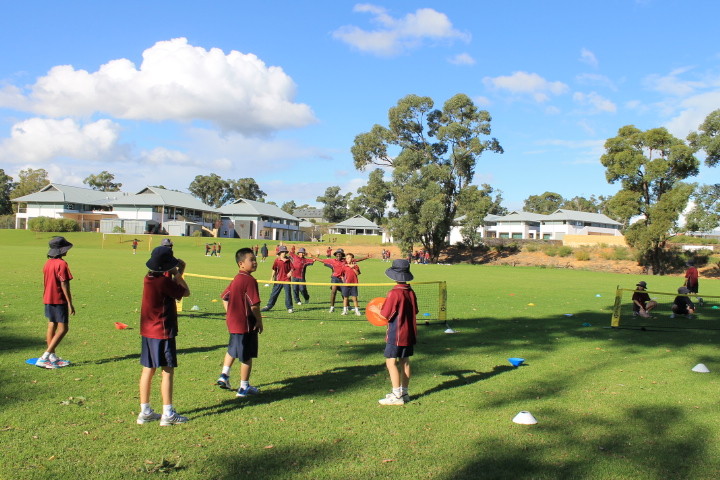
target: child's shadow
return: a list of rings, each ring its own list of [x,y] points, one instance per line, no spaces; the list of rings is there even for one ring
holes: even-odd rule
[[[515,367],[504,365],[499,365],[494,367],[490,372],[479,372],[472,370],[455,370],[442,373],[445,376],[454,376],[455,378],[446,381],[426,391],[412,397],[415,400],[441,391],[472,384],[482,380],[489,379],[496,375],[516,369]]]

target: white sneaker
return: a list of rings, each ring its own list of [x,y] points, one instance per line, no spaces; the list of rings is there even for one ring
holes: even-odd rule
[[[336,307],[332,306],[329,309],[329,313],[333,313],[335,308]]]
[[[172,415],[162,415],[160,419],[160,426],[168,426],[185,423],[189,421],[188,417],[182,416],[176,412],[172,412]]]
[[[385,398],[379,400],[378,403],[382,405],[404,405],[405,401],[404,401],[403,397],[397,397],[394,393],[390,393],[385,396]]]
[[[35,366],[48,369],[55,369],[60,368],[48,358],[44,359],[40,358],[39,357],[35,364]]]
[[[362,315],[360,311],[357,309],[355,309],[355,314],[356,316],[360,316]]]
[[[346,309],[344,309],[341,314],[342,315],[346,315],[348,314],[348,310]]]
[[[161,419],[162,415],[151,410],[150,413],[146,414],[142,412],[139,413],[136,423],[141,425],[149,422],[156,421]]]
[[[288,308],[288,313],[293,313],[293,309],[291,307],[289,310]]]
[[[298,305],[302,305],[302,302],[298,301],[297,304]]]

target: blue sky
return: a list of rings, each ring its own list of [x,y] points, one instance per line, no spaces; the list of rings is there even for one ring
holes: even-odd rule
[[[492,135],[499,140],[506,153],[484,155],[477,164],[475,184],[487,183],[502,191],[506,207],[517,210],[528,196],[554,190],[565,197],[614,194],[618,186],[607,184],[599,161],[604,141],[628,123],[643,129],[663,126],[682,139],[720,105],[720,47],[715,34],[720,5],[715,1],[610,0],[601,2],[555,1],[453,1],[352,3],[334,0],[249,2],[134,1],[5,2],[0,17],[0,165],[12,177],[24,168],[46,168],[53,182],[80,186],[86,176],[108,169],[128,192],[156,184],[185,191],[195,176],[216,173],[227,180],[253,176],[271,201],[316,204],[315,198],[334,184],[353,194],[369,173],[355,171],[350,151],[355,136],[387,121],[387,110],[406,94],[430,96],[438,107],[455,93],[465,93],[492,115]],[[720,172],[703,166],[696,182],[718,183]]]

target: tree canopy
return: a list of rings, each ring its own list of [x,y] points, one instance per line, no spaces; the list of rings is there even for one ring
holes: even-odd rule
[[[523,210],[527,212],[542,214],[548,214],[552,213],[562,206],[564,199],[560,194],[553,192],[546,192],[540,195],[530,195],[524,202]]]
[[[352,150],[355,167],[360,171],[372,165],[393,167],[390,191],[396,213],[389,223],[391,233],[405,252],[410,251],[415,243],[421,243],[435,261],[447,242],[448,234],[457,212],[460,197],[472,182],[477,161],[485,151],[503,152],[497,139],[489,138],[491,117],[487,111],[479,110],[466,94],[457,94],[445,102],[442,109],[435,109],[432,98],[409,94],[388,111],[388,127],[374,125],[370,131],[356,136]]]
[[[692,147],[703,150],[706,155],[705,164],[710,167],[715,166],[720,162],[720,108],[710,113],[699,127],[699,132],[693,132],[689,134],[688,141]]]
[[[346,219],[348,214],[347,204],[352,194],[340,194],[340,186],[332,186],[327,188],[323,196],[317,196],[316,201],[324,204],[323,211],[323,216],[328,222],[333,223],[339,222]]]
[[[228,199],[228,193],[229,183],[216,174],[212,173],[206,176],[202,175],[196,176],[189,186],[190,193],[199,199],[204,203],[211,206],[219,207],[225,204]]]
[[[16,198],[33,193],[38,191],[50,183],[48,177],[48,173],[44,168],[36,169],[28,168],[19,172],[18,177],[18,181],[11,194],[11,198]]]
[[[672,135],[664,127],[642,131],[631,125],[619,129],[617,136],[605,141],[605,151],[600,160],[606,170],[606,178],[609,183],[621,182],[621,189],[609,200],[608,208],[627,224],[633,216],[640,218],[624,231],[627,241],[641,253],[644,264],[651,268],[653,274],[664,274],[666,268],[663,249],[665,242],[676,225],[680,214],[686,205],[695,186],[682,181],[698,174],[699,162],[694,155],[694,149]]]
[[[227,201],[235,201],[240,199],[244,199],[256,201],[263,201],[267,194],[261,190],[254,178],[240,178],[237,180],[228,180],[228,190]]]
[[[11,176],[7,175],[3,169],[0,169],[0,215],[5,215],[12,214],[13,210],[12,211],[11,195],[16,185]]]
[[[111,192],[119,191],[122,186],[122,183],[114,183],[115,175],[107,171],[103,171],[96,175],[92,174],[82,180],[84,184],[88,185],[91,189],[95,190]]]

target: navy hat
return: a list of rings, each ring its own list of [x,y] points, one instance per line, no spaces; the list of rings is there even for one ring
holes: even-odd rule
[[[690,291],[687,287],[683,286],[682,286],[678,288],[678,293],[681,294],[689,294],[690,292]]]
[[[647,283],[645,281],[641,281],[637,283],[636,286],[643,287],[641,288],[645,288],[647,287]]]
[[[52,238],[49,242],[49,246],[50,248],[47,255],[50,257],[55,257],[63,255],[69,251],[74,245],[61,236],[57,236]]]
[[[288,250],[286,246],[279,246],[278,251],[278,253],[284,252],[288,252]]]
[[[150,259],[146,263],[147,268],[152,271],[159,272],[163,272],[170,271],[178,265],[178,260],[174,257],[172,249],[167,246],[158,246],[152,251]]]
[[[161,242],[160,246],[168,246],[172,247],[173,245],[172,241],[168,238],[164,238]]]
[[[413,280],[414,276],[410,272],[410,264],[407,260],[403,259],[398,259],[393,261],[391,268],[390,268],[385,271],[386,276],[395,281],[401,282],[405,282]]]
[[[335,255],[340,254],[345,255],[344,250],[341,248],[340,248],[336,250],[335,251],[333,255]]]
[[[298,249],[297,253],[306,253],[306,249],[302,247]]]

